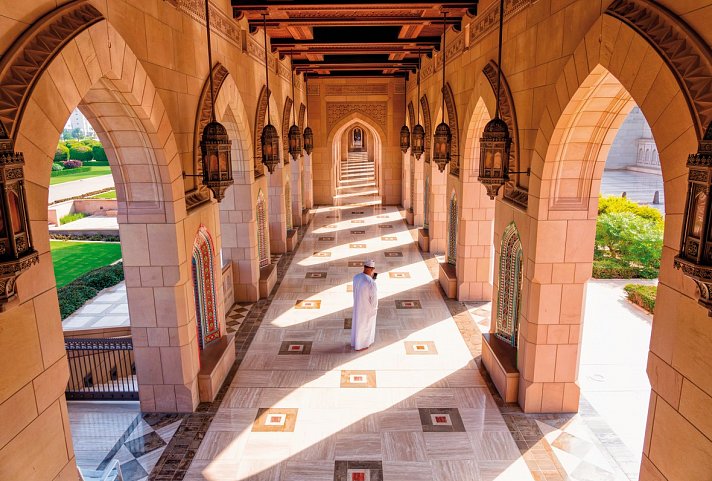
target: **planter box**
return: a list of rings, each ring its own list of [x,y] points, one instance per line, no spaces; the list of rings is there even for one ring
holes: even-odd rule
[[[450,263],[444,262],[439,262],[439,281],[447,297],[451,299],[457,299],[457,286],[456,267]]]
[[[429,252],[429,230],[422,228],[418,230],[418,244],[422,252]]]
[[[212,402],[215,398],[227,375],[235,360],[235,334],[231,333],[222,337],[204,349],[200,354],[200,370],[198,376],[198,381],[199,397],[201,402]]]
[[[276,283],[277,277],[277,269],[275,264],[270,264],[270,265],[260,269],[259,291],[259,295],[260,299],[268,297],[273,288]]]
[[[485,368],[489,374],[499,393],[505,402],[510,403],[517,402],[519,381],[519,374],[516,364],[516,357],[517,351],[514,347],[498,338],[490,333],[482,333],[482,361]]]

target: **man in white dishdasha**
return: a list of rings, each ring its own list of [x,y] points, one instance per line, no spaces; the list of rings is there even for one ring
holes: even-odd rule
[[[352,321],[351,346],[357,351],[367,349],[375,340],[376,321],[378,304],[378,296],[376,283],[375,260],[369,260],[364,262],[364,271],[353,277],[353,291],[354,301]]]

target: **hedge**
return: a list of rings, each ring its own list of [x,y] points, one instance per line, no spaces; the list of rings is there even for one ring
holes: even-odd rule
[[[107,162],[106,166],[107,164],[108,166],[108,159],[106,155],[105,151],[102,145],[100,144],[98,145],[94,145],[90,148],[92,148],[93,159],[100,162]]]
[[[102,166],[108,166],[110,165],[108,160],[92,160],[90,161],[84,162],[84,165],[87,166],[97,167]]]
[[[658,277],[658,269],[648,266],[636,266],[625,260],[608,257],[600,259],[595,259],[593,263],[592,277],[595,279],[634,279],[638,278],[647,279],[654,279]]]
[[[53,162],[61,162],[65,161],[69,159],[69,150],[64,144],[60,143],[58,143],[57,149],[56,149],[54,157]]]
[[[654,313],[656,298],[657,286],[653,285],[632,284],[628,284],[623,288],[627,294],[627,299],[631,302],[641,307],[652,314]]]
[[[73,144],[69,146],[69,154],[70,160],[90,161],[93,158],[92,149],[91,147],[81,144]]]
[[[123,264],[120,262],[116,264],[102,267],[88,272],[63,287],[58,289],[58,294],[61,317],[63,320],[80,308],[89,300],[95,297],[101,290],[115,285],[124,280]]]
[[[51,172],[58,172],[64,170],[63,164],[54,162],[52,163]]]
[[[91,167],[85,166],[81,167],[71,169],[67,169],[59,171],[52,171],[50,175],[53,177],[72,175],[83,172],[89,172]]]
[[[120,242],[120,238],[118,235],[102,234],[67,234],[55,233],[50,230],[50,239],[55,240],[89,241],[112,242]]]

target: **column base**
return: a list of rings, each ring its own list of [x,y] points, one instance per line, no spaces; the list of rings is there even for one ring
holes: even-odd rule
[[[235,360],[235,334],[232,333],[222,337],[203,350],[200,355],[201,368],[198,375],[198,385],[200,400],[202,402],[212,402],[215,398],[227,375],[231,367]]]
[[[519,381],[520,376],[516,364],[516,348],[504,342],[492,334],[488,333],[482,333],[482,361],[494,384],[503,400],[508,403],[513,403],[518,401]]]

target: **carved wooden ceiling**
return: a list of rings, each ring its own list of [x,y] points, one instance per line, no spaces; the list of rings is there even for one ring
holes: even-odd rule
[[[235,19],[247,18],[252,35],[262,30],[264,13],[273,52],[292,57],[296,71],[314,76],[371,76],[376,75],[403,76],[416,70],[419,54],[431,55],[434,50],[439,50],[444,20],[449,27],[460,30],[464,17],[476,15],[478,0],[456,0],[438,3],[419,1],[366,2],[355,0],[339,2],[332,0],[231,0]]]

